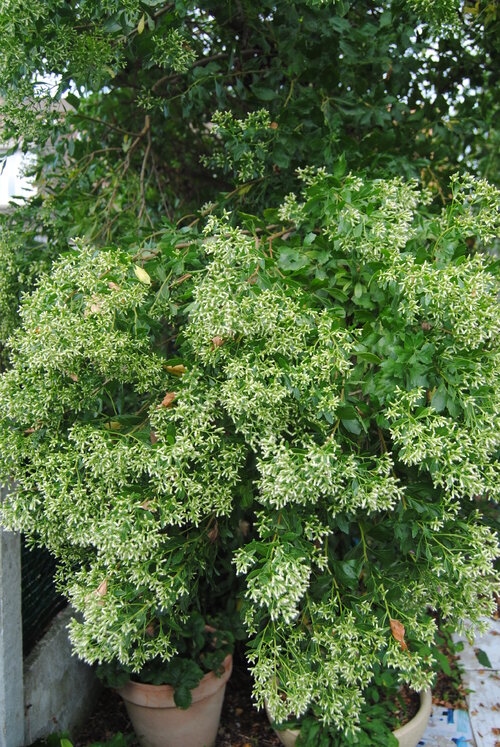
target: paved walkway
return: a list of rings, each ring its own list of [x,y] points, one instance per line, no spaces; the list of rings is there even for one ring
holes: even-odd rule
[[[455,636],[454,641],[463,641],[464,649],[459,655],[464,671],[462,678],[466,689],[471,691],[467,696],[468,712],[457,709],[448,709],[434,706],[429,725],[418,747],[485,747],[500,747],[500,620],[492,620],[488,634],[476,639],[472,647],[463,637]]]

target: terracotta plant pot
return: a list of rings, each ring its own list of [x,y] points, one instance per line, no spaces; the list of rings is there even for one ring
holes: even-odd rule
[[[399,743],[399,747],[416,747],[424,734],[430,716],[432,705],[432,699],[431,690],[420,693],[420,707],[416,715],[408,722],[398,729],[393,732]],[[283,730],[274,730],[280,740],[285,747],[295,747],[296,740],[299,735],[299,730],[285,729]],[[270,719],[268,710],[266,704],[266,711]]]
[[[123,699],[138,739],[142,747],[213,747],[216,738],[224,696],[226,684],[232,672],[232,656],[229,654],[222,663],[223,673],[219,678],[212,672],[205,675],[198,686],[192,690],[192,702],[189,708],[184,710],[176,707],[173,696],[174,688],[168,685],[156,685],[144,684],[131,681],[117,691]]]

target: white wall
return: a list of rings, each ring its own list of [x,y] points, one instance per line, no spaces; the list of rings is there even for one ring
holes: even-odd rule
[[[24,156],[20,153],[15,153],[7,158],[2,173],[0,173],[0,209],[4,209],[8,206],[10,198],[14,196],[18,197],[27,196],[34,191],[28,179],[21,175],[22,168],[24,161]],[[0,172],[2,167],[0,166]]]

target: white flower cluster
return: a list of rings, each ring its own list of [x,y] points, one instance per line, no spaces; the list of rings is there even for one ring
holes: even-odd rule
[[[499,238],[500,222],[500,190],[486,180],[475,177],[470,174],[459,175],[455,174],[450,178],[453,200],[463,208],[456,216],[456,222],[466,235],[477,236],[483,243],[488,244]],[[453,204],[449,211],[451,212],[454,208]]]
[[[318,184],[323,180],[329,176],[329,174],[325,167],[319,167],[308,166],[304,167],[299,167],[296,172],[300,181],[307,186],[310,186]]]
[[[249,577],[245,596],[258,607],[265,608],[273,621],[280,620],[287,624],[291,623],[298,615],[298,604],[304,595],[308,587],[311,568],[306,558],[299,556],[293,547],[277,544],[272,547],[269,555],[264,562],[259,562],[259,573]],[[242,547],[235,558],[236,567],[248,570],[256,561],[246,549]]]
[[[410,324],[418,319],[452,335],[456,352],[462,347],[475,348],[490,340],[496,339],[500,333],[500,320],[496,303],[496,280],[487,270],[489,262],[487,257],[478,254],[457,265],[447,265],[440,267],[426,261],[418,265],[412,255],[406,255],[381,272],[380,279],[384,283],[392,282],[398,285],[401,291],[400,312]]]
[[[393,464],[390,454],[386,453],[373,460],[358,459],[353,455],[343,455],[337,443],[330,439],[320,446],[311,439],[305,439],[299,444],[290,446],[273,434],[259,443],[262,456],[258,459],[260,501],[265,505],[279,509],[287,505],[305,505],[317,503],[321,500],[331,517],[344,510],[352,511],[361,509],[370,513],[389,509],[402,499],[403,490],[391,473]]]
[[[168,68],[180,73],[186,72],[196,59],[196,53],[189,43],[189,40],[182,35],[177,29],[169,29],[166,33],[154,34],[152,39],[154,46],[153,59],[161,67]]]
[[[281,430],[289,420],[295,408],[288,389],[283,380],[278,367],[274,361],[256,357],[250,354],[229,361],[226,368],[226,379],[221,388],[222,400],[227,411],[233,420],[238,431],[245,435],[246,439],[251,443],[262,429]]]
[[[377,261],[384,255],[397,255],[404,248],[415,232],[412,226],[420,199],[417,183],[405,182],[401,179],[394,179],[381,182],[375,196],[370,202],[370,211],[361,211],[347,201],[339,215],[339,221],[325,226],[324,232],[333,241],[339,237],[340,244],[346,253],[357,255],[366,262]],[[359,190],[360,186],[356,184],[350,188]]]
[[[212,360],[216,355],[224,355],[224,344],[243,338],[248,341],[257,341],[261,338],[266,339],[266,348],[269,353],[280,352],[287,353],[291,350],[303,348],[308,328],[307,317],[301,312],[299,301],[287,295],[282,288],[263,288],[252,286],[252,280],[257,279],[263,263],[262,253],[257,250],[252,239],[224,224],[220,227],[213,219],[210,224],[211,228],[218,228],[218,232],[204,245],[211,258],[210,265],[205,275],[197,285],[195,291],[195,301],[186,333],[193,347],[202,360]],[[219,341],[219,345],[214,343],[214,339]]]
[[[260,442],[261,455],[257,464],[260,475],[259,486],[262,504],[277,508],[281,508],[289,504],[300,504],[304,505],[317,503],[321,496],[329,496],[333,505],[337,496],[345,486],[343,467],[339,449],[336,443],[331,441],[321,448],[312,439],[301,444],[301,448],[290,448],[285,441],[272,434]]]
[[[373,614],[365,615],[361,629],[360,622],[350,611],[340,614],[331,607],[310,602],[303,618],[292,627],[278,621],[268,623],[267,635],[259,636],[249,656],[255,683],[255,694],[258,705],[266,703],[273,719],[281,723],[292,716],[301,717],[313,703],[317,705],[323,722],[333,724],[345,734],[353,734],[356,730],[359,711],[363,702],[362,690],[372,679],[372,669],[378,651],[386,645],[384,631]]]
[[[495,474],[495,465],[492,459],[500,444],[500,420],[497,397],[490,413],[481,408],[481,420],[472,416],[469,424],[461,425],[457,421],[439,414],[432,407],[422,407],[423,391],[420,387],[406,393],[397,388],[391,405],[385,411],[391,423],[390,431],[400,459],[408,465],[426,464],[435,485],[445,489],[449,502],[462,497],[472,498],[478,495],[489,494],[493,497],[498,495],[498,484]]]
[[[245,119],[237,119],[228,111],[216,111],[212,117],[213,132],[216,138],[224,143],[224,150],[214,152],[210,157],[202,156],[201,161],[207,166],[215,166],[222,169],[233,169],[239,182],[246,182],[263,175],[265,171],[265,161],[269,148],[270,135],[273,131],[269,113],[265,108],[249,113]]]
[[[297,195],[293,193],[289,193],[285,198],[278,210],[279,219],[285,222],[291,222],[299,226],[303,223],[306,218],[306,212],[304,203],[299,203],[298,200]]]

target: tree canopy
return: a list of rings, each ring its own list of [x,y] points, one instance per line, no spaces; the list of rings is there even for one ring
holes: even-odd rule
[[[209,202],[221,200],[248,212],[280,201],[294,186],[297,166],[331,166],[344,154],[349,169],[367,171],[372,176],[419,177],[444,198],[448,176],[461,167],[494,180],[498,164],[498,132],[494,126],[500,99],[497,83],[499,66],[497,3],[487,0],[465,5],[458,0],[405,0],[357,1],[209,0],[205,2],[150,0],[35,0],[31,3],[7,0],[0,11],[0,83],[3,138],[36,155],[35,176],[40,191],[27,212],[29,229],[45,236],[54,249],[79,234],[98,242],[134,240],[167,219],[175,220]]]

